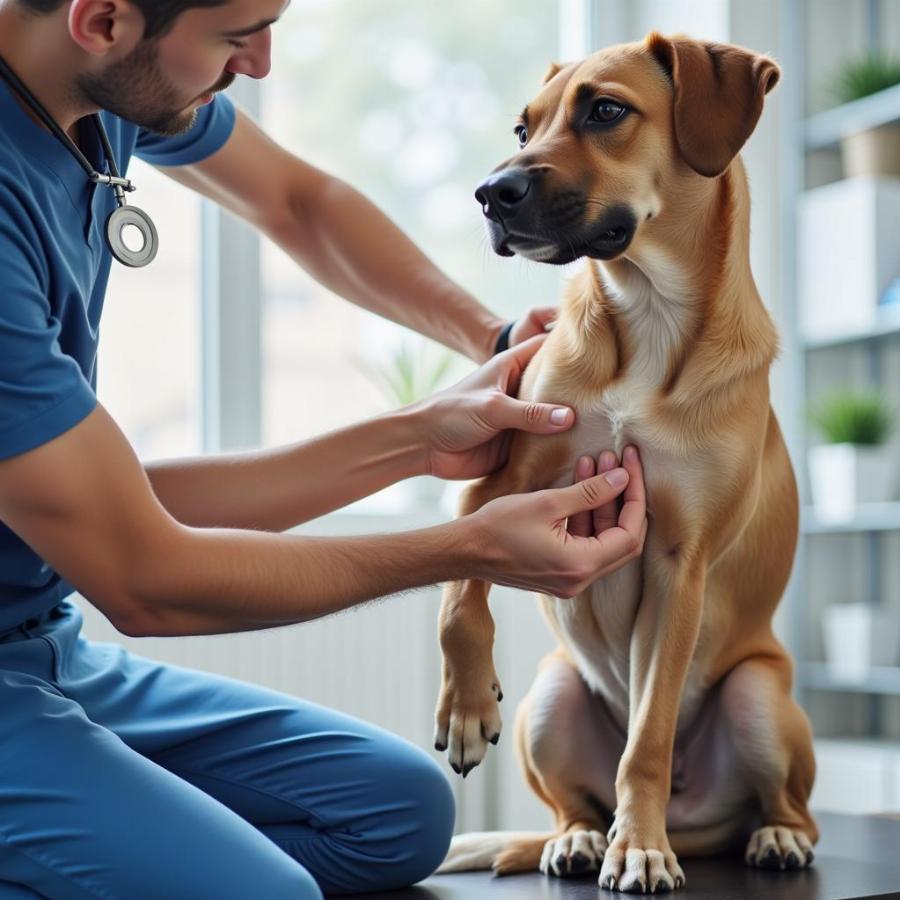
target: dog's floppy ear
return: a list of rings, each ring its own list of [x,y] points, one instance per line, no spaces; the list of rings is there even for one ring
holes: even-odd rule
[[[546,85],[550,80],[564,68],[564,65],[554,62],[552,62],[542,78],[541,83],[542,85]]]
[[[676,140],[682,157],[699,174],[709,177],[717,176],[725,170],[754,130],[762,111],[764,96],[779,82],[780,70],[772,60],[734,45],[696,41],[680,34],[669,39],[654,32],[647,36],[644,44],[666,72],[673,85],[673,119]]]

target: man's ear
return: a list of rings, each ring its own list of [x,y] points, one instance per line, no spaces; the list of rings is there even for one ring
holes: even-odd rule
[[[126,56],[143,38],[146,22],[137,5],[123,0],[72,0],[68,12],[68,27],[71,38],[84,52],[97,56],[112,54],[117,57]]]
[[[764,97],[778,82],[781,72],[773,60],[734,45],[697,41],[682,35],[667,38],[653,31],[645,40],[645,45],[657,62],[662,66],[673,86],[673,121],[676,140],[682,157],[699,174],[709,177],[717,176],[725,170],[752,133],[762,112]]]

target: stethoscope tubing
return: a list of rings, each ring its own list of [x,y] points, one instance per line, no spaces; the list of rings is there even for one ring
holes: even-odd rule
[[[93,183],[107,185],[115,191],[117,207],[107,219],[105,231],[106,244],[115,259],[127,267],[138,268],[148,265],[157,255],[159,243],[157,231],[149,215],[136,207],[126,205],[125,192],[134,192],[135,186],[131,180],[121,177],[110,141],[101,117],[96,113],[91,116],[100,139],[109,170],[109,175],[97,172],[74,141],[65,132],[2,57],[0,57],[0,75],[31,109],[58,140],[66,147],[86,173]],[[142,247],[134,251],[126,244],[123,234],[126,228],[135,228],[141,233]]]

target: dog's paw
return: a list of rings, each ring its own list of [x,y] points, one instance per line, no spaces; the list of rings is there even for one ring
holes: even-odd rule
[[[685,877],[675,855],[669,847],[668,840],[648,841],[646,846],[638,846],[633,843],[616,837],[607,849],[599,877],[599,886],[611,890],[640,893],[660,893],[682,888],[685,883]],[[665,849],[657,849],[654,844]]]
[[[503,695],[497,677],[492,668],[480,677],[471,675],[461,678],[446,676],[436,711],[435,748],[440,751],[448,750],[448,761],[453,770],[464,777],[484,758],[489,743],[496,744],[499,740],[502,724],[498,705]]]
[[[560,877],[581,875],[590,872],[598,871],[602,863],[608,844],[606,836],[600,831],[579,829],[548,840],[544,848],[540,863],[540,871],[545,874],[552,874]]]
[[[748,865],[756,867],[779,870],[805,868],[812,863],[814,856],[811,842],[804,833],[784,826],[766,826],[752,833],[745,852],[745,860]]]

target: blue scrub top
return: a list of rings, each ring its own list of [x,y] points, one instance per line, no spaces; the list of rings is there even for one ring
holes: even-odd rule
[[[93,184],[68,150],[52,135],[28,117],[4,81],[0,80],[0,461],[26,452],[63,434],[84,419],[96,407],[97,353],[100,320],[112,259],[102,235],[106,220],[116,203],[111,188]],[[212,103],[200,109],[193,129],[175,138],[155,136],[108,112],[101,113],[121,172],[126,172],[132,154],[158,166],[192,165],[223,147],[233,129],[236,114],[230,101],[220,93]],[[56,605],[74,590],[62,578],[0,521],[0,633]],[[82,150],[98,171],[107,171],[97,131],[89,121],[82,123]]]

